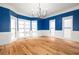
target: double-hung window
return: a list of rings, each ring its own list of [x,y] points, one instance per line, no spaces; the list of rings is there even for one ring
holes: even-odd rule
[[[18,22],[18,30],[19,34],[18,32],[19,38],[21,38],[25,36],[25,29],[24,31],[25,27],[25,24],[24,19],[19,19]]]
[[[32,36],[37,36],[37,21],[35,20],[33,21],[31,21],[32,27]]]
[[[17,18],[13,16],[11,16],[11,41],[12,41],[16,40],[17,36]]]
[[[30,36],[30,21],[29,20],[25,20],[25,36],[28,37]]]

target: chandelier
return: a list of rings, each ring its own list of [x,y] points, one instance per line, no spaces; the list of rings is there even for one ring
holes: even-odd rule
[[[46,17],[47,13],[47,12],[46,8],[45,10],[41,8],[41,7],[40,3],[39,3],[36,9],[37,9],[35,12],[33,8],[32,11],[32,16],[35,16],[39,18],[43,18]]]

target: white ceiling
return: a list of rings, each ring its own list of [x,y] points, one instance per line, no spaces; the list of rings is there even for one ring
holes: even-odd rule
[[[0,3],[0,6],[2,6],[10,9],[19,14],[27,16],[32,16],[32,8],[35,12],[37,9],[38,3]],[[69,9],[73,7],[79,6],[79,3],[39,3],[41,4],[41,8],[44,10],[47,10],[47,15],[45,16],[54,15],[52,14],[56,13],[60,11],[63,11]]]

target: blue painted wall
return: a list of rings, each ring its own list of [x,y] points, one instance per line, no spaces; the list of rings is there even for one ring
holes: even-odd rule
[[[62,30],[62,19],[60,15],[59,17],[55,17],[55,30]]]
[[[62,18],[65,17],[69,16],[73,16],[73,31],[79,31],[79,9],[77,10],[72,11],[65,13],[54,16],[53,16],[43,19],[35,17],[30,17],[17,14],[14,12],[6,8],[2,7],[0,7],[0,32],[10,32],[10,15],[12,15],[18,18],[21,18],[27,20],[32,20],[30,21],[35,20],[37,20],[38,24],[37,22],[38,26],[37,24],[38,28],[38,30],[49,30],[49,20],[51,20],[55,19],[56,21],[55,26],[57,27],[54,29],[58,30],[62,30]],[[53,25],[53,24],[52,23],[52,25]]]
[[[49,20],[45,19],[41,19],[40,21],[39,19],[37,23],[38,25],[37,24],[38,30],[49,30]]]
[[[73,31],[79,31],[79,10],[75,11],[73,18]]]
[[[69,16],[73,16],[73,26],[72,24],[73,28],[73,31],[79,31],[79,9],[77,10],[76,10],[69,12],[61,14],[54,16],[52,16],[46,19],[50,20],[55,19],[56,21],[55,26],[57,27],[54,29],[58,30],[62,30],[62,18],[65,17]]]
[[[9,9],[7,9],[0,7],[0,32],[9,32],[10,30],[10,16]]]

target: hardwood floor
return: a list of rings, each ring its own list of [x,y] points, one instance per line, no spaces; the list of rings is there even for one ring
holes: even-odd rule
[[[14,42],[10,43],[9,44],[0,46],[0,54],[3,55],[79,55],[79,42],[70,41],[57,38],[47,37],[37,37],[39,38],[34,38],[28,39],[18,40]]]

